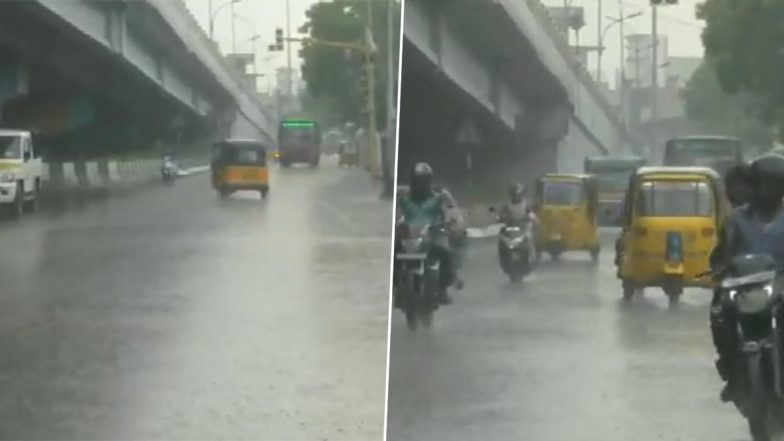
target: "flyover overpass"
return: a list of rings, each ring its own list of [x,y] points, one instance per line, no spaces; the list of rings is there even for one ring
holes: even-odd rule
[[[0,125],[31,128],[47,141],[51,154],[96,155],[104,148],[139,149],[156,140],[169,144],[223,136],[250,137],[272,141],[276,128],[274,116],[260,104],[255,93],[235,69],[229,65],[180,0],[24,0],[0,2]]]
[[[585,155],[624,153],[624,131],[617,115],[585,69],[579,65],[563,36],[556,29],[548,13],[539,0],[406,0],[401,89],[400,161],[399,174],[404,179],[414,161],[425,160],[434,163],[437,176],[454,186],[467,183],[494,188],[510,181],[526,181],[545,171],[580,172]]]

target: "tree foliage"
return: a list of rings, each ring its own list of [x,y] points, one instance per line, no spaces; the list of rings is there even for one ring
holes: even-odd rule
[[[345,49],[312,44],[305,46],[299,53],[303,60],[302,73],[310,98],[330,107],[336,116],[343,121],[362,121],[364,105],[361,90],[364,58],[360,53],[349,51]],[[316,3],[307,11],[307,21],[302,30],[314,39],[330,41],[360,43],[364,41],[368,12],[368,0],[333,0]],[[382,128],[384,124],[387,76],[387,2],[371,1],[373,25],[372,31],[378,51],[375,56],[376,100],[377,120]],[[394,35],[400,35],[400,3],[396,0],[393,8],[395,31]],[[394,54],[399,53],[399,37],[393,42]]]
[[[698,8],[698,17],[706,21],[706,26],[702,36],[706,58],[715,71],[722,89],[730,94],[745,93],[764,98],[761,103],[759,115],[765,123],[784,128],[784,49],[784,0],[708,0]]]
[[[686,104],[686,110],[689,117],[698,122],[708,130],[740,138],[748,145],[761,146],[769,146],[773,140],[772,130],[761,122],[760,112],[764,105],[764,100],[747,92],[740,92],[736,94],[729,94],[722,89],[715,70],[712,66],[704,62],[694,73],[687,84],[683,93]]]

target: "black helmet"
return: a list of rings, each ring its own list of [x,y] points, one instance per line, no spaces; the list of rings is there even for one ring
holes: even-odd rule
[[[421,162],[414,165],[411,181],[411,193],[413,197],[417,199],[425,197],[432,191],[432,181],[433,171],[429,164]]]
[[[768,153],[753,160],[749,167],[749,175],[756,202],[761,205],[770,206],[774,204],[779,204],[784,196],[784,156],[773,153]]]
[[[513,203],[519,203],[522,199],[524,195],[525,189],[523,185],[519,183],[516,183],[510,186],[509,193],[509,197]]]
[[[743,163],[728,167],[724,176],[725,192],[732,206],[738,206],[746,204],[751,201],[752,187],[750,168],[749,164]]]

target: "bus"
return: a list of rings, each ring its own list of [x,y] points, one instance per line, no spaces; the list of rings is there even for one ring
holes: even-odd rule
[[[308,164],[312,167],[318,167],[321,154],[321,135],[319,126],[316,121],[308,119],[296,119],[291,118],[280,121],[278,136],[279,160],[282,167],[287,167],[295,163],[304,163]]]
[[[670,139],[666,144],[663,165],[668,166],[702,166],[711,168],[723,176],[729,167],[743,163],[743,147],[741,141],[735,138],[719,136],[690,136]]]
[[[637,156],[623,157],[596,156],[584,158],[584,172],[595,176],[597,185],[599,205],[597,214],[600,225],[616,225],[622,213],[622,205],[630,179],[637,169],[647,164],[643,158]]]

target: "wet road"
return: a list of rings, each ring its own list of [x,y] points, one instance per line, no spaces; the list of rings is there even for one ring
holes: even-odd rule
[[[410,333],[399,310],[393,313],[390,365],[389,441],[437,440],[656,441],[747,441],[746,424],[732,407],[719,402],[720,381],[713,367],[714,356],[707,320],[708,291],[687,290],[679,310],[669,311],[665,296],[653,288],[629,305],[620,304],[620,285],[615,277],[611,254],[613,234],[603,232],[603,255],[597,268],[584,253],[567,254],[560,265],[545,261],[539,271],[521,286],[512,286],[498,268],[494,239],[472,242],[464,271],[466,290],[457,294],[455,304],[437,311],[433,330]]]
[[[40,214],[18,223],[0,222],[0,391],[0,439],[157,439],[380,440],[383,432],[391,202],[378,200],[378,191],[363,171],[338,169],[332,160],[318,170],[294,169],[273,173],[270,200],[262,202],[257,193],[240,194],[220,202],[209,187],[208,175],[185,178],[169,189],[161,186],[58,214]]]

